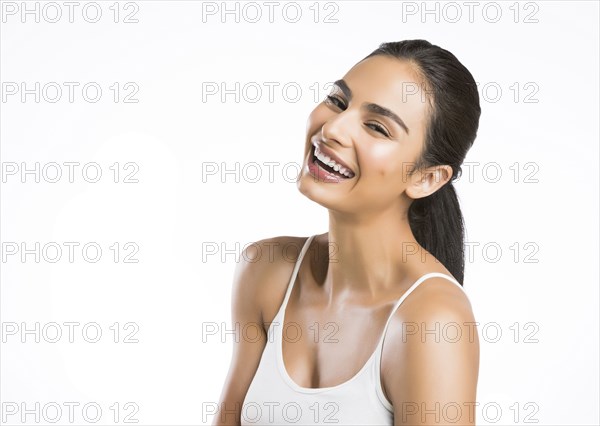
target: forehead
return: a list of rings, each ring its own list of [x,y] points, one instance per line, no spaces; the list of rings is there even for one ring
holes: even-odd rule
[[[353,66],[344,76],[344,80],[352,91],[352,101],[360,103],[367,102],[372,102],[390,109],[400,116],[410,129],[421,129],[427,112],[427,92],[419,75],[416,66],[408,61],[386,56],[378,55],[366,59]]]

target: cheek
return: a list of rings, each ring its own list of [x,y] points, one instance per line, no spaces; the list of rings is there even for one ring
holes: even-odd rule
[[[394,185],[406,183],[408,174],[414,167],[417,156],[417,152],[413,144],[404,141],[401,143],[397,141],[387,141],[381,140],[369,144],[369,149],[364,150],[362,157],[368,161],[369,169],[369,173],[379,179],[384,179],[386,183]]]
[[[381,178],[388,178],[398,176],[401,170],[400,152],[399,152],[398,147],[391,142],[385,142],[381,143],[373,143],[365,153],[363,156],[367,161],[372,174]]]

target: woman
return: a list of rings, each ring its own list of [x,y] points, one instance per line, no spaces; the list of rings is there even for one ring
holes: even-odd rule
[[[422,39],[385,43],[350,69],[308,119],[303,169],[296,183],[301,193],[329,210],[329,232],[307,238],[281,237],[262,240],[247,249],[235,272],[232,307],[234,324],[243,332],[235,346],[230,368],[213,424],[436,424],[474,424],[479,361],[479,343],[470,302],[462,287],[464,267],[462,214],[452,182],[460,175],[462,163],[476,136],[480,113],[479,98],[472,74],[449,52]],[[298,248],[290,260],[291,245]],[[259,333],[249,331],[252,324]]]

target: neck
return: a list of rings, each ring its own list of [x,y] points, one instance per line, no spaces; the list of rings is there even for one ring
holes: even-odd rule
[[[329,261],[324,283],[324,288],[329,296],[329,303],[356,297],[362,300],[375,298],[378,294],[396,286],[408,273],[408,265],[418,261],[424,252],[417,242],[410,228],[407,214],[402,215],[397,208],[377,212],[376,215],[351,216],[330,210],[328,239]]]

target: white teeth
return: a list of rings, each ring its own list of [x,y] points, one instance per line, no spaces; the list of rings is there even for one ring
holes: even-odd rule
[[[351,174],[349,170],[337,163],[333,160],[324,154],[315,146],[315,156],[321,161],[331,167],[336,171],[347,177],[351,177]]]

